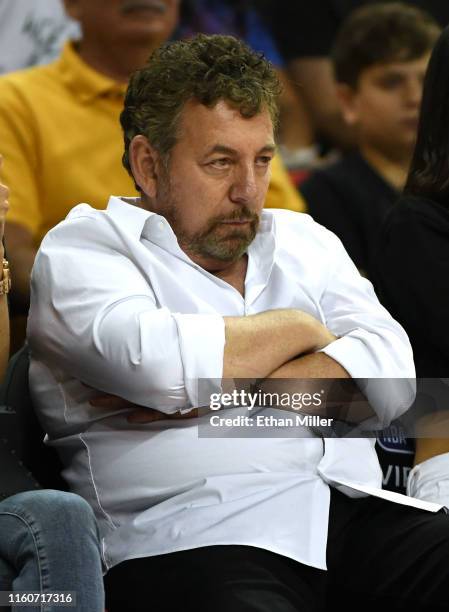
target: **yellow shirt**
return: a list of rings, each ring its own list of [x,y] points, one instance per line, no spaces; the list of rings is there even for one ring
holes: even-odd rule
[[[96,71],[83,62],[74,49],[72,43],[67,43],[59,60],[51,64],[9,74],[0,78],[0,152],[4,158],[2,178],[11,190],[8,220],[26,227],[34,235],[37,246],[48,230],[62,220],[76,203],[86,202],[97,208],[105,208],[111,193],[121,195],[137,195],[132,181],[121,164],[123,141],[119,118],[123,105],[125,86]],[[278,157],[272,164],[272,177],[265,206],[303,210],[304,206]]]

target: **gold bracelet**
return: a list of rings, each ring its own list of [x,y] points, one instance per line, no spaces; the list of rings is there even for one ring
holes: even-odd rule
[[[8,294],[11,288],[11,277],[10,273],[9,262],[3,257],[2,269],[3,275],[0,281],[0,296]]]

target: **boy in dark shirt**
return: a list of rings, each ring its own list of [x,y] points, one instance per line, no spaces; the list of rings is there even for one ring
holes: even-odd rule
[[[398,3],[382,3],[365,6],[353,12],[344,23],[337,37],[332,54],[338,96],[346,124],[356,132],[358,148],[331,165],[316,172],[300,186],[310,213],[315,219],[337,234],[362,274],[372,279],[372,264],[378,232],[385,215],[403,187],[414,145],[424,76],[431,50],[439,33],[439,26],[431,17],[416,8]]]

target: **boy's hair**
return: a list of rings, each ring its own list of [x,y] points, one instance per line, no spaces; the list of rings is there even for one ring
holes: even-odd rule
[[[277,100],[280,93],[280,85],[273,67],[261,54],[253,51],[241,41],[231,36],[217,35],[206,36],[201,34],[189,39],[167,43],[154,52],[145,66],[132,75],[126,95],[124,109],[121,115],[121,124],[124,132],[125,148],[123,164],[131,175],[128,151],[132,137],[141,134],[146,136],[151,144],[161,155],[164,161],[168,161],[170,150],[177,141],[179,120],[185,105],[189,100],[196,100],[208,107],[212,107],[220,100],[224,100],[240,111],[242,117],[252,117],[266,108],[270,114],[275,127],[278,116]]]
[[[338,33],[331,53],[336,81],[356,88],[361,74],[366,69],[373,65],[392,62],[412,61],[431,51],[440,33],[440,25],[429,15],[420,9],[397,2],[382,2],[368,5],[355,10],[346,19]]]

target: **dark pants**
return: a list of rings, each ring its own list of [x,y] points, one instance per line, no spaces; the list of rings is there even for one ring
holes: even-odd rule
[[[213,546],[123,562],[109,571],[105,578],[108,612],[303,612],[340,609],[385,612],[423,610],[428,611],[449,610],[449,515],[433,514],[373,498],[350,499],[332,490],[328,544],[328,572],[321,571],[261,549],[244,546]]]

